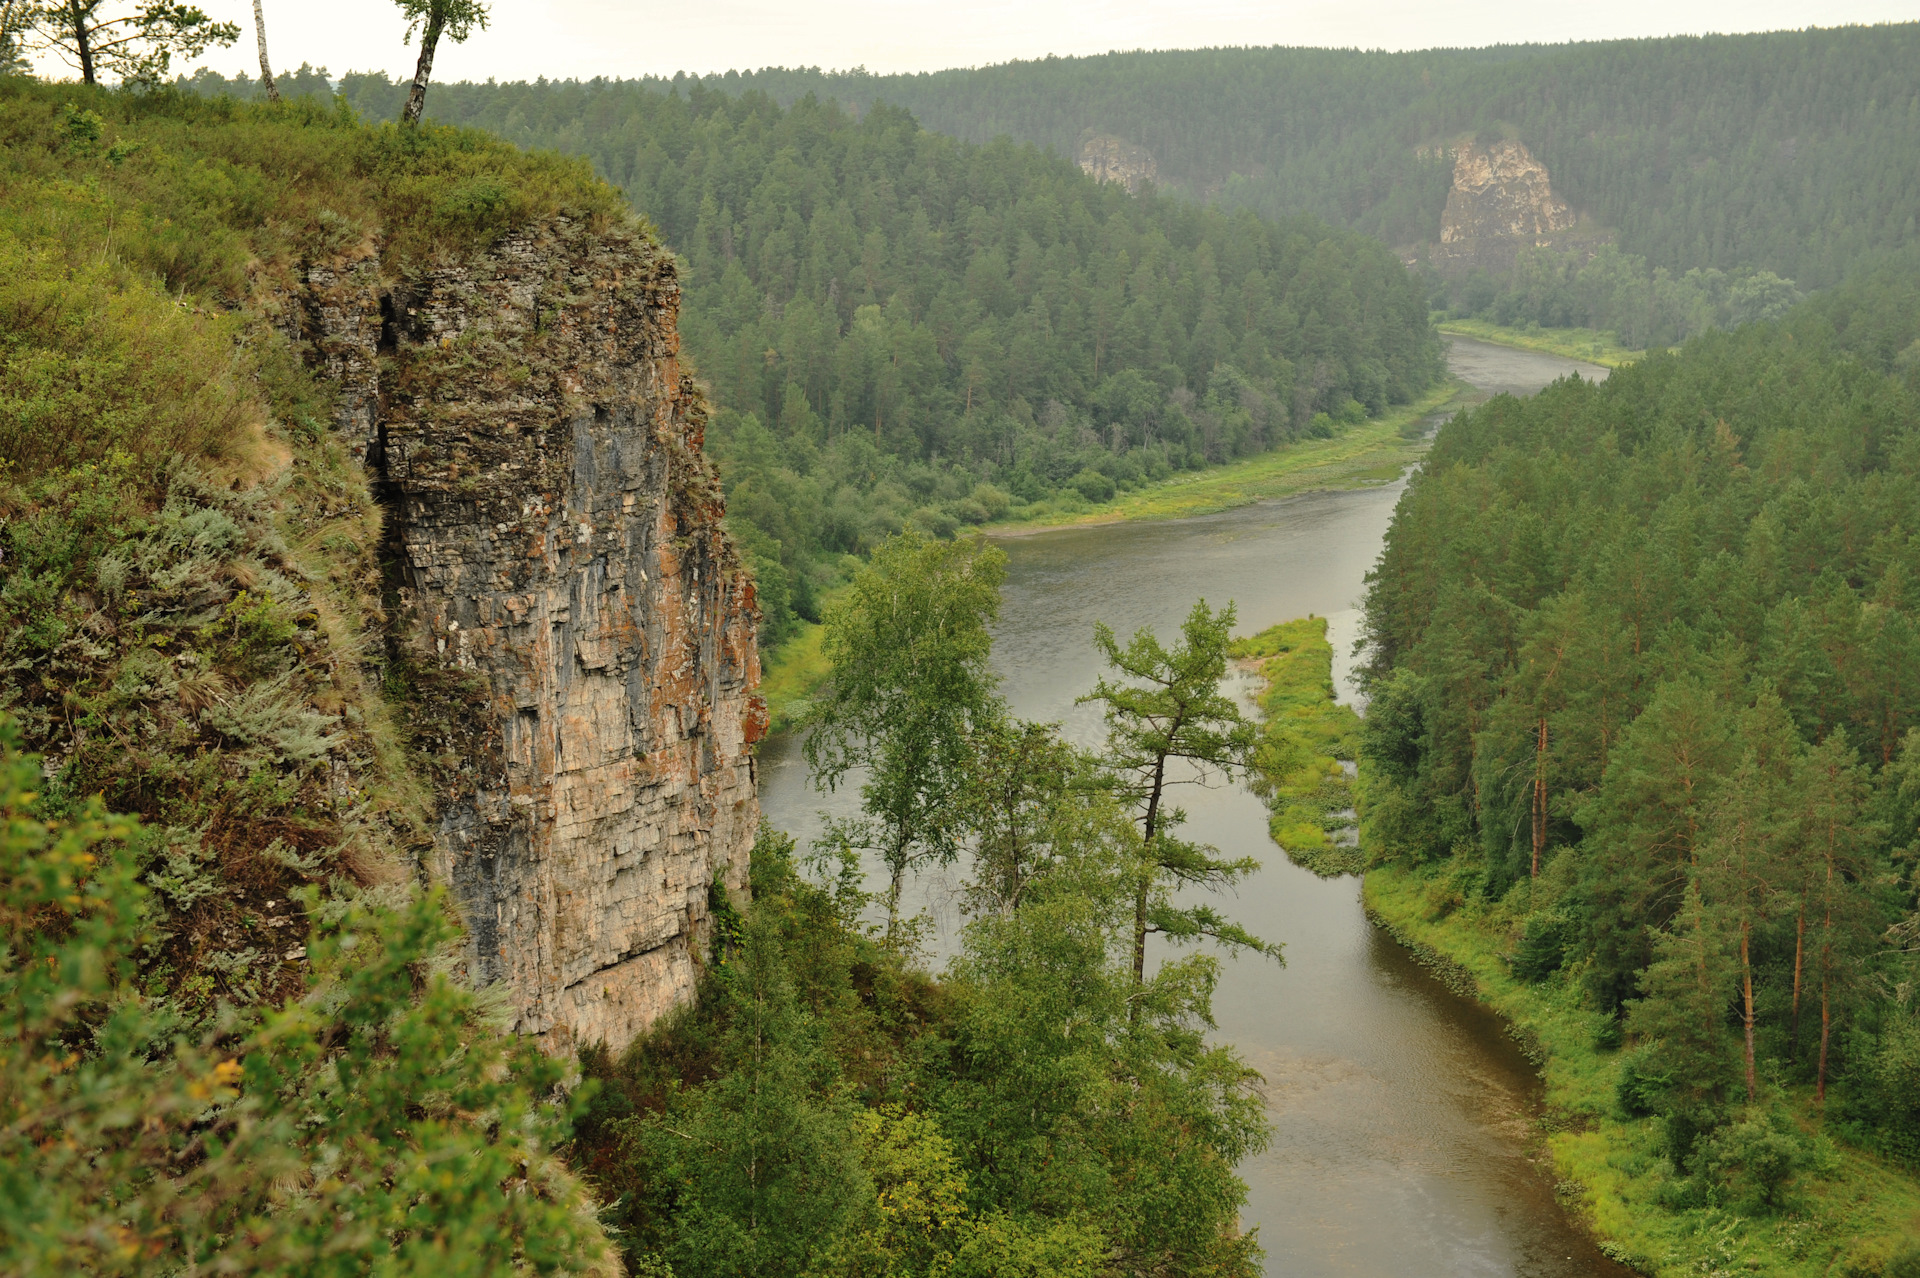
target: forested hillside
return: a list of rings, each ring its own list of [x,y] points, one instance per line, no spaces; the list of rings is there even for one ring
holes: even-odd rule
[[[1312,49],[1257,49],[1109,54],[907,76],[840,75],[774,70],[721,79],[729,87],[764,89],[785,100],[810,91],[856,104],[885,101],[910,108],[930,128],[977,140],[1004,134],[1072,154],[1088,129],[1147,146],[1165,179],[1181,189],[1276,215],[1304,211],[1402,243],[1435,239],[1447,190],[1446,165],[1419,157],[1420,145],[1507,126],[1550,168],[1558,194],[1620,232],[1621,248],[1668,269],[1762,267],[1815,288],[1834,285],[1861,254],[1912,241],[1920,198],[1920,26],[1909,25],[1394,54]]]
[[[1829,287],[1865,258],[1915,241],[1920,167],[1920,27],[1908,24],[1752,35],[1393,53],[1274,48],[1122,53],[898,76],[777,69],[705,77],[704,86],[735,96],[762,91],[789,105],[812,94],[864,112],[881,103],[907,108],[928,128],[983,144],[1003,135],[1073,157],[1095,137],[1144,148],[1163,190],[1276,219],[1307,214],[1407,247],[1436,242],[1453,174],[1447,148],[1466,138],[1514,137],[1548,167],[1556,194],[1590,219],[1582,244],[1525,252],[1513,273],[1431,280],[1436,305],[1503,324],[1611,329],[1629,347],[1670,344],[1707,329],[1776,316],[1805,293]],[[443,87],[434,109],[450,120],[486,123],[517,142],[588,154],[616,178],[634,163],[631,127],[635,96],[695,83],[679,79]],[[382,76],[346,76],[340,86],[363,114],[390,116],[402,93]],[[205,75],[200,88],[247,94],[252,86]]]
[[[427,258],[481,272],[501,235],[544,221],[636,234],[618,196],[577,161],[522,153],[474,130],[366,124],[307,102],[267,106],[1,79],[0,84],[0,863],[0,1272],[609,1274],[1032,1275],[1254,1275],[1260,1247],[1237,1223],[1246,1190],[1233,1170],[1269,1133],[1249,1068],[1206,1038],[1218,963],[1203,952],[1136,970],[1136,909],[1189,938],[1219,920],[1173,902],[1174,878],[1139,864],[1138,786],[1041,726],[1011,722],[986,670],[1001,560],[982,539],[893,538],[828,620],[847,767],[902,781],[912,837],[891,847],[917,864],[975,850],[980,889],[962,956],[937,979],[919,961],[911,922],[876,937],[854,865],[805,875],[790,841],[768,829],[752,853],[750,906],[713,878],[698,996],[622,1057],[585,1043],[586,1090],[572,1060],[501,1032],[502,990],[466,987],[457,907],[419,882],[441,804],[489,758],[448,726],[485,686],[409,645],[392,536],[409,512],[377,496],[334,416],[341,390],[322,351],[287,335],[288,301],[319,261],[418,277]],[[1230,617],[1199,611],[1194,679],[1209,692],[1223,670]],[[545,338],[501,328],[483,340],[527,360],[508,384],[525,389]],[[1163,840],[1190,883],[1203,851]],[[471,334],[456,350],[462,394],[474,388]],[[670,914],[689,909],[679,884],[655,897]],[[914,711],[861,717],[875,699]]]
[[[1706,337],[1621,371],[1600,386],[1569,379],[1529,400],[1502,397],[1448,424],[1397,512],[1365,605],[1372,650],[1363,755],[1365,841],[1372,863],[1426,875],[1437,916],[1463,909],[1505,937],[1514,976],[1559,986],[1609,1016],[1600,1047],[1620,1050],[1618,1112],[1663,1119],[1666,1208],[1784,1211],[1793,1175],[1820,1166],[1820,1151],[1775,1114],[1824,1104],[1829,1132],[1920,1167],[1920,1115],[1912,1083],[1920,1025],[1910,1001],[1920,803],[1920,542],[1920,314],[1914,307],[1920,265],[1910,254],[1797,311],[1789,320]]]
[[[1253,454],[1307,434],[1321,435],[1413,398],[1439,378],[1441,361],[1417,281],[1379,242],[1302,217],[1273,222],[1163,197],[1133,198],[1030,146],[962,144],[926,131],[899,109],[873,109],[860,118],[811,100],[783,110],[765,96],[655,90],[642,85],[458,85],[436,87],[433,115],[494,129],[512,141],[587,155],[686,260],[686,345],[723,410],[713,441],[725,464],[734,520],[756,556],[770,640],[782,638],[796,617],[815,618],[813,594],[841,554],[860,553],[910,521],[940,535],[1043,499],[1070,511],[1173,472]],[[393,111],[402,95],[379,77],[348,77],[342,91],[363,109]]]

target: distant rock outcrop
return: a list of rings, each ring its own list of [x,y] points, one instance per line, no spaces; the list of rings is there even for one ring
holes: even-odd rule
[[[1076,158],[1080,167],[1099,182],[1120,184],[1130,193],[1136,193],[1147,184],[1158,181],[1158,172],[1154,158],[1146,148],[1110,135],[1097,134],[1090,131],[1082,135]]]
[[[1511,269],[1519,252],[1525,248],[1561,246],[1580,221],[1572,209],[1553,193],[1547,168],[1518,141],[1502,139],[1483,146],[1476,141],[1465,141],[1451,149],[1454,159],[1453,180],[1443,215],[1439,243],[1428,248],[1429,261],[1444,274],[1458,277],[1480,267],[1497,274]]]

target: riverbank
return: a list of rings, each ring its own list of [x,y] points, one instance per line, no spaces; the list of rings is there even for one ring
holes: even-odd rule
[[[995,538],[1025,536],[1055,529],[1142,520],[1178,519],[1214,513],[1262,501],[1312,491],[1366,487],[1394,481],[1425,451],[1429,439],[1419,423],[1454,406],[1467,392],[1463,384],[1452,378],[1415,401],[1324,440],[1303,440],[1261,455],[1141,488],[1088,511],[1064,517],[1044,506],[1028,519],[1011,519],[984,526],[980,531]],[[822,627],[802,622],[790,639],[764,654],[761,693],[768,705],[772,733],[789,729],[829,669],[821,651]]]
[[[1616,1101],[1625,1053],[1597,1048],[1608,1018],[1587,1008],[1582,993],[1565,972],[1533,985],[1514,978],[1503,956],[1513,951],[1524,904],[1469,900],[1460,877],[1446,867],[1373,867],[1364,874],[1363,897],[1369,917],[1460,993],[1480,1000],[1499,1014],[1539,1067],[1545,1084],[1544,1113],[1538,1123],[1563,1202],[1592,1229],[1607,1254],[1643,1272],[1665,1278],[1699,1274],[1763,1273],[1784,1278],[1887,1278],[1914,1272],[1892,1264],[1920,1224],[1920,1181],[1901,1167],[1833,1141],[1826,1166],[1795,1181],[1796,1210],[1772,1217],[1747,1219],[1723,1208],[1673,1206],[1679,1185],[1662,1151],[1665,1134],[1658,1118],[1624,1118]],[[1810,1098],[1795,1096],[1793,1105],[1808,1136],[1824,1140]]]
[[[1611,332],[1582,328],[1521,330],[1472,319],[1438,320],[1434,326],[1440,333],[1471,338],[1483,342],[1567,358],[1612,368],[1622,367],[1644,357],[1645,351],[1622,347]]]
[[[1133,521],[1176,519],[1216,513],[1257,502],[1311,491],[1365,487],[1395,481],[1428,446],[1426,432],[1416,429],[1423,420],[1452,406],[1463,395],[1464,385],[1451,378],[1416,401],[1344,430],[1328,439],[1304,439],[1249,458],[1148,485],[1082,512],[1062,513],[1040,502],[1027,513],[983,526],[982,532],[995,537],[1022,536],[1064,528]]]

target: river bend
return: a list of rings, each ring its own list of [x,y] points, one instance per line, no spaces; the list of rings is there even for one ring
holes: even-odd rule
[[[1275,1136],[1270,1152],[1241,1166],[1251,1191],[1242,1222],[1258,1231],[1273,1278],[1563,1278],[1626,1275],[1569,1223],[1531,1133],[1540,1083],[1492,1014],[1444,988],[1363,916],[1357,877],[1323,881],[1293,866],[1267,839],[1265,807],[1244,787],[1227,786],[1181,793],[1191,836],[1265,863],[1225,907],[1254,933],[1286,942],[1286,967],[1244,958],[1227,961],[1215,1001],[1220,1034],[1262,1073]],[[1099,677],[1092,625],[1103,620],[1122,636],[1143,625],[1170,636],[1197,596],[1238,605],[1240,634],[1309,613],[1330,617],[1338,681],[1345,694],[1364,578],[1378,555],[1402,482],[1370,489],[1309,494],[1196,519],[1088,527],[1007,539],[1008,576],[993,660],[1014,713],[1029,719],[1060,721],[1071,739],[1093,746],[1101,736],[1097,711],[1073,704]],[[814,793],[794,740],[776,737],[761,748],[761,800],[771,822],[807,841],[819,831],[819,809],[849,813],[858,795]],[[1449,367],[1479,393],[1529,393],[1571,372],[1598,379],[1607,370],[1546,355],[1453,338]],[[935,916],[937,950],[947,950],[957,924],[957,876],[933,874],[915,880],[910,902]]]

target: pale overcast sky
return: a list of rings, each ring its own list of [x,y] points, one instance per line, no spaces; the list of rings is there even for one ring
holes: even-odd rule
[[[783,65],[913,71],[1120,49],[1282,44],[1399,50],[1714,32],[1744,32],[1920,19],[1920,0],[1613,0],[1589,3],[1465,0],[1443,5],[1426,0],[1191,0],[1178,4],[1120,0],[993,0],[967,5],[936,0],[705,0],[642,4],[623,0],[494,0],[491,27],[459,47],[443,43],[435,67],[436,79],[628,76]],[[411,75],[414,54],[401,43],[404,29],[392,0],[265,0],[269,40],[276,68],[306,61],[333,71],[382,69]],[[243,41],[205,60],[222,72],[256,68],[250,0],[199,0],[209,13],[241,24]]]

